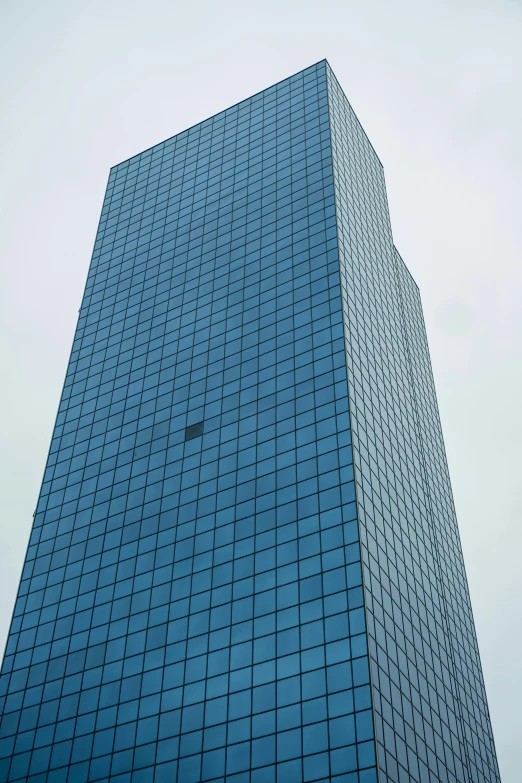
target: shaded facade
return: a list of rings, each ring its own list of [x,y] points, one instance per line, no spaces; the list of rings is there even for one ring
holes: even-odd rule
[[[112,169],[4,659],[1,678],[0,781],[158,783],[234,782],[440,783],[499,781],[498,771],[450,486],[418,291],[393,244],[382,167],[325,60]]]

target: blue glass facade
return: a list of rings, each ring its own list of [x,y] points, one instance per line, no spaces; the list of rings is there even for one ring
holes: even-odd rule
[[[470,783],[499,780],[432,379],[418,291],[392,244],[382,168],[325,60],[112,169],[4,659],[0,683],[0,782],[223,783],[385,783]]]

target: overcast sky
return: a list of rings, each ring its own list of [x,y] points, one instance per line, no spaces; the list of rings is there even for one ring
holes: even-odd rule
[[[179,0],[0,0],[0,132],[1,382],[0,427],[0,651],[5,640],[74,331],[109,167],[327,56],[384,165],[396,245],[421,288],[442,419],[489,702],[503,783],[520,783],[522,676],[521,455],[522,429],[522,334],[520,324],[522,293],[522,0],[261,0],[187,2]]]

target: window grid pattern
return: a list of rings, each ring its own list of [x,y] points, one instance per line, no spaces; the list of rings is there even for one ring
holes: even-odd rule
[[[0,782],[235,783],[306,782],[377,783],[376,756],[351,439],[325,61],[112,168],[0,677]]]
[[[393,245],[382,166],[329,67],[328,72],[333,158],[354,457],[375,712],[380,782],[499,782],[498,771],[445,456],[418,291]]]
[[[445,589],[445,600],[455,668],[457,672],[456,687],[459,700],[464,706],[462,710],[471,732],[466,728],[467,752],[474,761],[478,737],[483,743],[482,751],[493,772],[491,780],[498,780],[499,773],[476,635],[470,601],[441,427],[419,291],[397,250],[395,254],[407,343],[419,436],[422,443],[422,454],[430,507],[437,541],[443,542],[439,549],[442,585],[456,585],[457,589]],[[480,770],[480,761],[474,765]],[[479,775],[472,767],[472,774]]]

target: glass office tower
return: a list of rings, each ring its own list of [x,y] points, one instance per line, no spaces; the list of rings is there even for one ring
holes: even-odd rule
[[[39,783],[272,783],[476,783],[500,781],[449,480],[418,290],[392,243],[382,166],[325,60],[112,169],[19,590],[1,676],[0,780]]]

